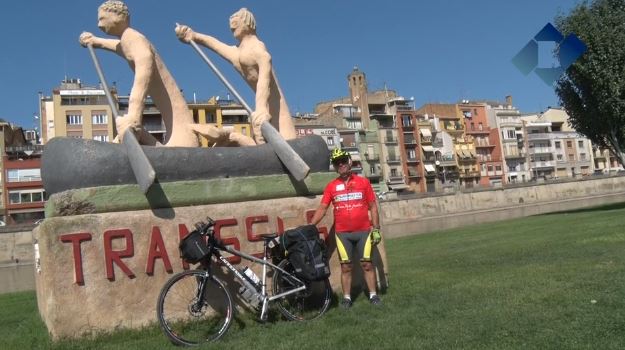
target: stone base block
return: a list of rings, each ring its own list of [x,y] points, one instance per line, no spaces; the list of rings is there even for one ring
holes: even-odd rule
[[[36,274],[37,294],[39,311],[53,338],[78,336],[123,328],[134,328],[157,322],[155,309],[160,289],[172,275],[188,267],[179,257],[178,244],[181,238],[193,229],[193,224],[209,216],[217,221],[217,232],[228,245],[249,254],[261,254],[262,247],[261,233],[277,232],[308,223],[319,203],[319,196],[312,196],[183,207],[168,209],[142,210],[54,217],[47,219],[33,231],[39,245],[41,270]],[[340,289],[340,271],[333,235],[328,241],[332,271],[331,281],[335,289]],[[327,237],[331,231],[332,215],[330,210],[320,225],[323,237]],[[225,279],[235,300],[241,305],[237,292],[239,286],[229,274]],[[387,267],[378,254],[375,259],[378,271],[387,271]],[[231,262],[239,268],[247,263],[230,256]],[[386,273],[380,273],[381,285],[386,285]],[[253,265],[253,269],[260,275],[260,266]],[[354,282],[358,284],[363,279],[356,277]]]

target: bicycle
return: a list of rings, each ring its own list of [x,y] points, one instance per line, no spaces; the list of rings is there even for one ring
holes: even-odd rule
[[[233,316],[233,299],[225,284],[213,274],[212,267],[220,263],[233,274],[241,284],[239,293],[250,305],[258,310],[260,321],[267,321],[270,302],[277,301],[277,307],[280,313],[290,320],[302,321],[315,319],[326,312],[331,302],[332,290],[328,279],[317,281],[306,281],[297,277],[289,260],[270,252],[279,250],[278,233],[260,234],[264,242],[263,259],[246,254],[224,245],[215,235],[214,228],[215,222],[207,217],[207,221],[195,224],[196,229],[184,238],[182,242],[193,249],[190,253],[181,249],[183,258],[191,263],[200,263],[198,269],[184,271],[173,276],[163,287],[158,298],[157,315],[161,327],[165,334],[175,345],[192,346],[220,339],[229,329]],[[262,275],[258,279],[248,267],[238,271],[220,252],[225,252],[262,265]],[[272,275],[272,290],[270,294],[267,288],[267,278]]]

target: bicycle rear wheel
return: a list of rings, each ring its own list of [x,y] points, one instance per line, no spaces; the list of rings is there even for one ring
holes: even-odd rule
[[[218,340],[225,334],[231,323],[233,315],[233,309],[231,296],[222,282],[213,276],[209,276],[205,270],[188,270],[174,276],[165,284],[160,293],[157,306],[157,316],[161,327],[165,334],[174,344],[188,346],[198,345],[202,343]],[[200,288],[204,288],[204,294],[200,293]]]
[[[316,281],[306,282],[306,289],[296,293],[288,295],[277,300],[277,305],[278,309],[287,319],[299,321],[312,320],[324,314],[328,309],[331,301],[332,291],[328,278],[320,281]],[[279,270],[276,270],[273,279],[273,294],[277,295],[293,289],[300,285]],[[294,268],[286,258],[277,266],[290,274],[294,274]]]

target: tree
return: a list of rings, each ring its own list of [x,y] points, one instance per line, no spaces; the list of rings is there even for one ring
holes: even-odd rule
[[[596,145],[610,149],[617,157],[621,165],[625,165],[625,83],[625,0],[595,0],[584,2],[578,5],[567,15],[561,15],[556,18],[556,25],[563,35],[574,34],[585,43],[588,49],[576,62],[569,67],[556,83],[556,92],[562,105],[570,116],[570,124],[579,132],[587,137]]]

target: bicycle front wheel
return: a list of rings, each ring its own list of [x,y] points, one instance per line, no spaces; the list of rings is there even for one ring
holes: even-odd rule
[[[190,346],[199,345],[203,343],[217,340],[225,334],[231,323],[233,315],[233,308],[231,296],[221,281],[203,270],[188,270],[174,276],[165,284],[160,293],[157,306],[157,315],[161,328],[169,339],[176,345]]]
[[[320,281],[314,281],[306,282],[306,289],[286,296],[277,300],[277,305],[278,309],[287,319],[299,321],[312,320],[324,314],[328,309],[331,301],[332,291],[328,278]],[[298,287],[299,283],[288,276],[279,270],[276,270],[273,279],[273,294],[276,295],[283,293]],[[294,268],[287,258],[277,266],[290,274],[294,274]]]

